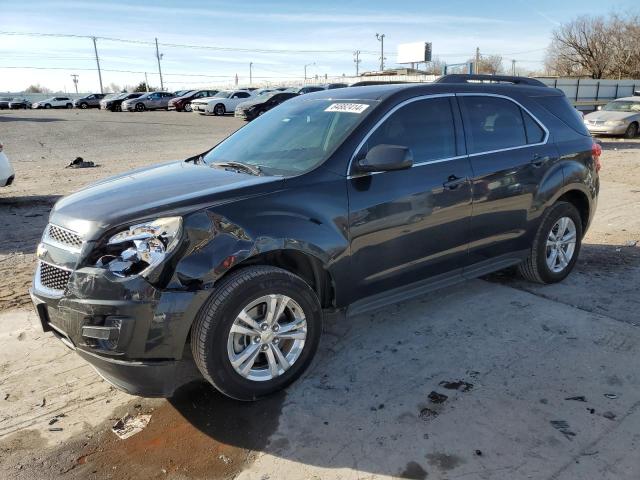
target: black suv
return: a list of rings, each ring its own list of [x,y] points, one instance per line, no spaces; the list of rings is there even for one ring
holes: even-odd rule
[[[517,264],[524,278],[541,283],[559,282],[571,272],[596,207],[600,151],[563,93],[531,79],[514,77],[448,76],[436,83],[345,88],[299,96],[269,111],[205,153],[182,161],[154,166],[101,181],[57,202],[39,248],[32,296],[45,331],[51,331],[95,367],[109,381],[125,391],[142,395],[169,396],[196,371],[228,396],[244,400],[255,399],[287,386],[307,368],[318,346],[324,310],[346,309],[352,315]]]

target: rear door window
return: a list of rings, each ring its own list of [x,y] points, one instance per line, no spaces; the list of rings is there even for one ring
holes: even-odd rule
[[[461,105],[467,139],[467,148],[470,154],[486,152],[524,146],[528,144],[524,118],[522,109],[518,105],[511,101],[503,98],[487,96],[459,96],[459,101]],[[535,138],[535,134],[532,130],[532,138]]]
[[[454,122],[450,99],[446,97],[414,101],[400,108],[387,118],[374,132],[367,140],[364,153],[377,145],[383,144],[398,145],[410,148],[413,154],[414,163],[419,163],[448,158],[456,156],[456,142]]]

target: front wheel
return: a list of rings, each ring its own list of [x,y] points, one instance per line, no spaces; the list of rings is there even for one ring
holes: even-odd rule
[[[214,108],[214,112],[213,110],[214,115],[219,116],[224,115],[226,112],[225,106],[221,104],[217,104]]]
[[[298,378],[308,367],[317,349],[322,329],[322,312],[317,296],[308,284],[299,277],[285,270],[269,266],[254,266],[238,270],[222,280],[196,318],[192,329],[191,342],[194,359],[203,376],[221,392],[234,399],[248,401],[257,399],[283,389]]]
[[[51,105],[49,104],[45,104],[44,108],[46,109],[50,109],[51,107]]]
[[[576,207],[567,202],[558,202],[550,208],[542,222],[535,237],[532,248],[527,259],[519,267],[520,274],[526,279],[533,282],[545,284],[555,283],[564,279],[573,269],[577,260],[581,246],[583,229],[581,217]]]
[[[144,104],[142,103],[137,103],[135,106],[135,111],[140,112],[145,111],[146,108]]]
[[[68,109],[72,109],[73,108],[73,104],[69,103],[64,106]]]
[[[192,112],[192,108],[190,103],[186,103],[184,106],[184,111],[187,112]]]
[[[82,109],[86,109],[88,108],[88,104],[84,102],[80,104],[80,108]]]
[[[634,122],[629,125],[626,130],[624,134],[624,138],[628,139],[632,139],[636,137],[638,134],[638,124]]]

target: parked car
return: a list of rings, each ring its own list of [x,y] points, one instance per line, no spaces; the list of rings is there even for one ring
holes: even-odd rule
[[[192,101],[191,106],[193,111],[201,114],[212,115],[223,115],[229,112],[234,112],[237,105],[253,96],[251,92],[243,89],[244,90],[229,90],[218,92],[214,97]]]
[[[316,92],[324,90],[326,90],[326,87],[321,85],[308,85],[310,86],[296,87],[295,87],[289,90],[301,95],[308,93]]]
[[[343,88],[348,87],[348,84],[344,83],[328,83],[325,88],[328,90],[332,89]]]
[[[32,108],[36,109],[43,108],[47,109],[54,108],[73,108],[73,101],[68,97],[51,97],[51,98],[36,102],[32,104]]]
[[[0,109],[7,109],[9,108],[9,104],[12,100],[12,98],[10,97],[0,97]]]
[[[118,112],[122,111],[122,102],[126,100],[136,99],[142,96],[144,94],[141,92],[136,92],[128,93],[123,93],[110,95],[104,98],[100,103],[100,108],[104,110],[109,110],[113,112]]]
[[[588,114],[584,116],[584,121],[589,131],[595,135],[622,135],[626,138],[630,139],[636,137],[640,131],[640,97],[632,96],[617,99],[607,104],[600,110]]]
[[[180,384],[191,380],[194,367],[221,392],[238,400],[254,400],[286,387],[305,371],[318,348],[324,311],[346,310],[351,316],[516,264],[525,279],[549,285],[564,279],[575,266],[583,237],[594,215],[599,187],[600,150],[562,92],[533,79],[493,76],[504,83],[473,83],[486,76],[444,76],[438,83],[341,89],[293,98],[232,134],[209,151],[186,160],[157,165],[104,180],[56,202],[37,252],[37,267],[31,292],[43,329],[54,333],[117,387],[137,395],[170,396]]]
[[[147,110],[168,109],[168,104],[171,99],[175,97],[174,93],[168,92],[150,92],[144,94],[137,98],[125,100],[121,103],[121,107],[122,111],[137,111],[139,112]]]
[[[13,98],[9,103],[9,109],[28,109],[32,108],[32,102],[25,98]]]
[[[13,182],[15,178],[15,173],[10,163],[8,158],[4,152],[4,147],[2,143],[0,143],[0,187],[10,186]]]
[[[243,120],[250,121],[261,115],[285,101],[297,96],[297,94],[292,92],[279,92],[277,91],[260,95],[248,101],[242,102],[236,107],[234,115],[237,118],[242,118]]]
[[[192,112],[191,101],[204,98],[214,97],[220,90],[194,90],[186,93],[179,97],[170,100],[168,106],[169,110],[175,109],[177,111],[183,111]]]
[[[180,97],[186,94],[192,90],[179,90],[174,92],[173,92],[176,97]]]
[[[84,97],[74,100],[73,103],[74,107],[83,109],[92,108],[100,108],[100,101],[105,98],[106,94],[91,94]]]

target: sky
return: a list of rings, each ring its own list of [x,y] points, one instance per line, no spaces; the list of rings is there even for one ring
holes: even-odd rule
[[[380,45],[375,33],[384,33],[386,66],[394,68],[398,43],[432,42],[434,56],[450,64],[464,62],[474,56],[476,47],[484,54],[501,54],[507,67],[513,58],[523,72],[540,70],[553,29],[579,15],[597,15],[636,9],[635,0],[488,0],[481,1],[434,0],[324,0],[316,2],[282,0],[276,1],[229,1],[103,0],[0,0],[0,91],[20,91],[32,84],[40,84],[56,91],[74,91],[71,74],[77,74],[79,92],[100,91],[92,38],[96,36],[104,85],[131,86],[143,81],[145,71],[152,86],[160,85],[154,41],[158,37],[164,83],[167,90],[232,85],[237,74],[239,85],[249,85],[250,62],[253,85],[302,81],[306,69],[308,77],[355,75],[354,50],[361,50],[360,72],[379,69]],[[73,36],[40,36],[31,34],[52,34]]]

